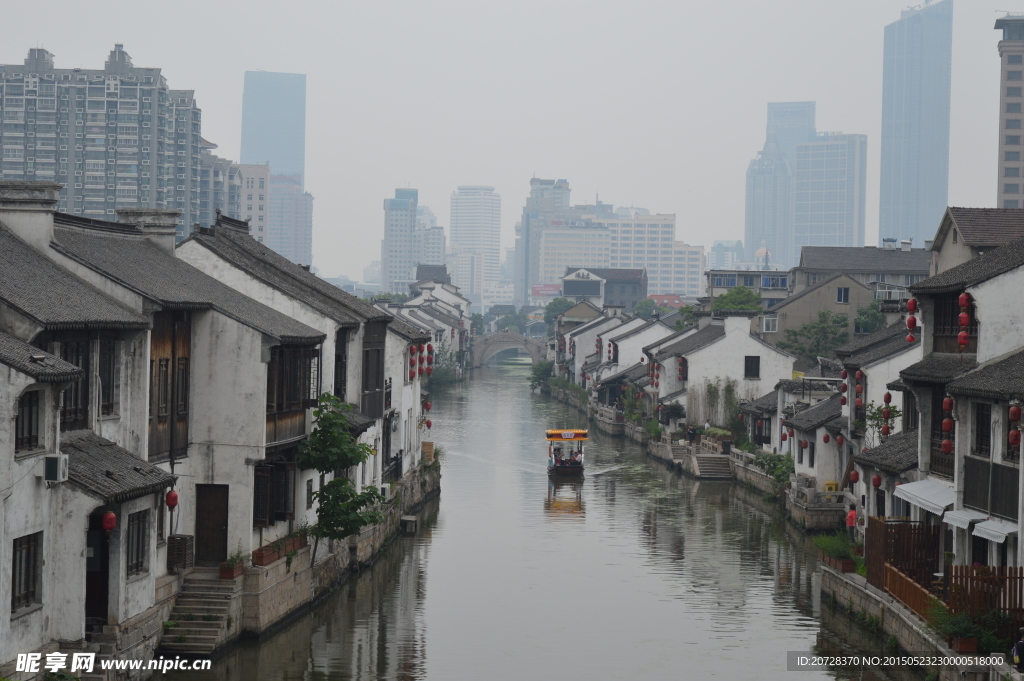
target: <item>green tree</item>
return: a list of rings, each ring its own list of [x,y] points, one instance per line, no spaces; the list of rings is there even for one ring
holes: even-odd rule
[[[530,386],[531,390],[538,388],[550,378],[554,364],[552,361],[540,361],[532,365],[530,377]]]
[[[887,326],[885,315],[879,311],[881,299],[874,299],[870,304],[864,307],[858,308],[858,315],[855,321],[857,329],[862,333],[869,334],[881,330]]]
[[[502,317],[496,322],[496,327],[499,333],[507,328],[510,332],[524,334],[528,320],[525,314],[521,312],[517,312],[514,314],[509,314]]]
[[[300,444],[298,464],[304,470],[314,469],[323,474],[350,468],[366,461],[373,451],[367,444],[358,442],[350,427],[348,413],[353,408],[329,393],[322,393],[313,412],[314,426],[309,437]],[[312,494],[317,505],[317,522],[308,529],[315,541],[311,560],[314,562],[320,538],[342,541],[350,535],[357,534],[365,525],[380,522],[383,516],[375,507],[384,499],[375,486],[367,486],[358,494],[353,481],[346,476],[336,477]]]
[[[385,299],[389,302],[398,304],[406,302],[408,300],[409,296],[405,294],[400,294],[385,292],[375,294],[371,297],[362,298],[361,300],[366,303],[372,305],[377,300]]]
[[[786,329],[786,341],[780,341],[777,346],[800,357],[813,361],[818,357],[832,357],[836,348],[848,342],[848,317],[844,314],[836,314],[827,310],[819,310],[817,321],[806,324],[797,329]]]
[[[646,319],[650,319],[656,311],[661,316],[671,314],[673,310],[663,307],[657,306],[653,299],[648,298],[638,302],[631,311],[633,315]]]
[[[559,315],[563,313],[575,305],[575,303],[563,297],[555,298],[545,306],[544,320],[550,328],[553,325]]]
[[[471,318],[471,325],[476,331],[476,335],[483,335],[484,331],[484,317],[479,313],[472,313]]]
[[[713,307],[714,310],[758,310],[762,308],[762,302],[761,295],[743,286],[736,286],[727,293],[715,299]]]

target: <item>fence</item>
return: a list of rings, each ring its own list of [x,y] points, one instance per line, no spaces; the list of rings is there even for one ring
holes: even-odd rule
[[[884,567],[884,589],[923,619],[927,620],[928,612],[931,606],[937,599],[924,588],[892,565],[887,563]]]
[[[926,525],[915,521],[893,520],[877,517],[869,517],[865,538],[865,555],[868,571],[868,582],[877,588],[884,588],[886,563],[890,564],[918,584],[926,588],[931,585],[938,567],[939,527]]]
[[[999,635],[1004,638],[1015,639],[1016,630],[1024,624],[1024,567],[1008,567],[964,566],[950,566],[949,590],[947,605],[953,614],[965,613],[976,616],[997,610],[1008,619],[1000,625]]]

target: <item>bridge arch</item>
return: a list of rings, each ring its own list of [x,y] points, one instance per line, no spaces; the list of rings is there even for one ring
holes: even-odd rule
[[[528,338],[517,333],[507,332],[501,332],[476,338],[473,343],[471,355],[471,368],[480,367],[495,355],[505,350],[514,349],[526,350],[535,364],[545,359],[546,355],[546,343],[544,339]]]

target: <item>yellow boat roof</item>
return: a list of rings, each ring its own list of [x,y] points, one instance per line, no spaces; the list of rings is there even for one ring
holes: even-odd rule
[[[588,430],[582,429],[559,429],[555,430],[546,430],[546,439],[550,441],[571,441],[588,440]]]

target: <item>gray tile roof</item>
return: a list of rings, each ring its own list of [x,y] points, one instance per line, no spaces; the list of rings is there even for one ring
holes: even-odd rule
[[[641,325],[627,331],[619,335],[613,335],[605,340],[618,343],[617,342],[626,339],[651,328],[657,325],[661,325],[667,334],[673,332],[672,328],[661,321],[652,319]]]
[[[659,346],[672,341],[686,334],[695,330],[696,326],[694,325],[689,325],[680,330],[677,330],[666,336],[642,348],[642,351],[646,353]]]
[[[118,503],[155,493],[173,485],[176,477],[154,465],[136,456],[112,442],[89,431],[78,431],[62,434],[60,450],[69,456],[69,481],[109,503]]]
[[[624,320],[620,318],[615,318],[599,316],[566,333],[567,336],[572,337],[583,333],[613,319],[619,322],[616,326],[621,324]]]
[[[977,284],[1024,265],[1024,238],[1021,238],[951,268],[911,286],[910,291],[916,294],[961,292],[966,288]]]
[[[763,413],[775,413],[778,407],[777,396],[777,392],[774,390],[750,402],[740,404],[740,409],[745,412],[754,414]]]
[[[409,341],[416,340],[429,340],[432,335],[429,331],[419,328],[397,316],[392,317],[388,325],[388,329],[396,333],[400,336]]]
[[[53,247],[126,287],[170,309],[215,310],[243,324],[286,343],[315,343],[324,340],[324,334],[248,297],[159,248],[140,236],[141,232],[108,233],[101,231],[55,226]]]
[[[360,435],[370,428],[375,423],[375,419],[364,414],[354,408],[345,412],[344,416],[348,425],[348,429],[355,435]]]
[[[899,376],[905,381],[914,381],[928,383],[947,383],[977,367],[976,355],[970,354],[963,355],[944,353],[930,353],[920,361],[902,370]]]
[[[865,452],[854,452],[854,461],[861,465],[871,467],[894,474],[898,474],[917,467],[918,463],[918,429],[908,430],[891,435],[880,445]]]
[[[824,424],[837,416],[841,415],[840,395],[836,394],[831,397],[800,412],[786,421],[787,426],[804,431],[811,431]]]
[[[970,208],[949,206],[947,210],[948,215],[952,218],[965,242],[977,246],[1004,244],[1015,239],[1024,237],[1024,212],[1016,209]]]
[[[892,325],[837,349],[836,354],[848,368],[856,368],[866,366],[883,359],[897,355],[917,346],[921,342],[919,333],[912,343],[906,340],[907,333],[906,322],[898,321]]]
[[[704,328],[683,338],[659,351],[655,357],[655,361],[661,362],[665,359],[675,356],[686,355],[700,349],[717,341],[725,336],[725,326],[718,324],[710,324]]]
[[[0,331],[0,364],[3,364],[31,377],[37,381],[47,383],[60,383],[74,380],[82,376],[83,372],[80,368],[6,333]]]
[[[359,320],[382,321],[386,319],[380,310],[313,274],[267,247],[246,233],[228,226],[220,226],[210,229],[197,230],[190,238],[239,268],[287,295],[303,302],[343,325],[356,325]]]
[[[637,363],[618,373],[601,380],[602,385],[622,384],[634,382],[648,375],[649,365],[645,363]]]
[[[828,286],[834,283],[836,279],[845,277],[854,285],[867,289],[867,287],[853,279],[843,272],[838,272],[815,284],[806,288],[795,294],[783,299],[771,307],[771,312],[775,312],[784,308],[823,287]]]
[[[959,394],[985,398],[1005,400],[1024,398],[1024,351],[1020,351],[1005,358],[979,367],[948,384],[947,391],[951,394]]]
[[[925,273],[929,271],[931,260],[931,253],[923,248],[907,251],[869,247],[804,246],[801,251],[799,268],[844,272],[873,273],[890,273],[894,272]]]
[[[7,230],[0,227],[0,300],[49,330],[114,328],[123,329],[143,329],[150,327],[150,320],[145,316],[134,312],[77,277],[34,249]]]

